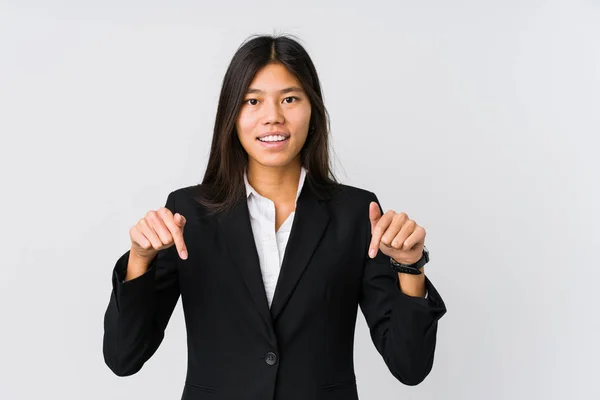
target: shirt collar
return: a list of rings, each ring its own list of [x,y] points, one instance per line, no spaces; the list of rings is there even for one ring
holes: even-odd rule
[[[250,195],[253,194],[256,196],[261,196],[249,183],[247,177],[247,173],[248,172],[244,171],[244,180],[246,191],[246,196],[248,199]],[[299,180],[298,188],[296,196],[296,201],[297,201],[304,183],[306,176],[307,171],[303,165],[301,168],[301,172]]]

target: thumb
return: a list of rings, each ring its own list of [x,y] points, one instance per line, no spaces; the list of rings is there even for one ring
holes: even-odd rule
[[[373,230],[375,226],[381,217],[381,211],[377,202],[372,201],[369,206],[369,218],[371,222],[371,227]]]
[[[184,216],[178,213],[176,213],[174,217],[175,223],[181,228],[183,228],[185,226],[186,220]]]

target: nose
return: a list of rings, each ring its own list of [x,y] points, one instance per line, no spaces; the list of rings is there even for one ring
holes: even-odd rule
[[[264,113],[263,118],[263,124],[279,124],[284,122],[285,120],[282,110],[279,104],[275,101],[266,101],[263,109]]]

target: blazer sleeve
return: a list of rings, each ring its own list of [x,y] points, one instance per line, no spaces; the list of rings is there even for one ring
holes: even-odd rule
[[[367,254],[371,238],[369,221],[369,232],[364,252],[366,258],[362,283],[360,306],[369,328],[372,341],[391,372],[399,381],[407,385],[416,385],[422,382],[432,369],[435,349],[438,321],[446,312],[446,307],[441,297],[429,279],[425,276],[427,298],[409,296],[400,291],[398,273],[391,269],[389,258],[379,250],[375,258],[371,259]],[[381,210],[381,206],[375,194],[371,193],[373,197],[371,201],[376,201]]]
[[[154,354],[163,339],[165,329],[176,305],[180,294],[177,269],[178,254],[175,246],[160,250],[151,262],[147,271],[138,277],[124,282],[130,249],[117,260],[112,272],[112,290],[104,318],[103,352],[105,363],[117,376],[127,376],[138,372],[146,361]],[[172,191],[168,196],[166,206],[171,212],[175,212],[174,195]]]

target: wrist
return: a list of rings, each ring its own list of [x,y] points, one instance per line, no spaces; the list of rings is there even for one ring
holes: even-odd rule
[[[398,272],[400,290],[405,294],[409,296],[416,297],[424,297],[426,293],[425,276],[424,272],[424,268],[421,268],[421,275],[415,275]]]
[[[420,259],[414,263],[410,264],[402,264],[397,261],[392,257],[390,257],[390,263],[393,270],[399,273],[414,275],[423,275],[421,270],[424,265],[429,262],[429,253],[428,249],[424,246],[423,248],[422,255]]]
[[[131,250],[129,256],[128,263],[126,269],[125,281],[133,279],[144,274],[148,269],[151,262],[153,258],[148,258],[139,256],[135,251]]]

